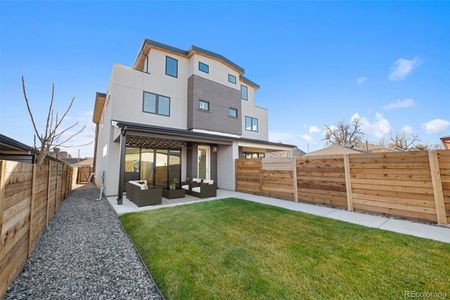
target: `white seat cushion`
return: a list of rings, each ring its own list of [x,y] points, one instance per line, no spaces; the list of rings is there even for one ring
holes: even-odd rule
[[[214,184],[214,180],[203,180],[203,183],[210,184],[210,185]]]
[[[195,187],[191,189],[193,190],[192,191],[199,193],[201,192],[201,191],[200,187]]]
[[[197,178],[193,178],[192,181],[195,182],[200,183],[202,180],[203,179]]]
[[[186,190],[189,190],[189,185],[183,185],[182,188]]]

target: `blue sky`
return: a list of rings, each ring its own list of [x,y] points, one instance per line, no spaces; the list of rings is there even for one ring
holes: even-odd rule
[[[340,120],[348,121],[357,113],[362,119],[369,141],[376,142],[402,130],[417,133],[424,143],[438,143],[438,136],[450,135],[450,2],[301,2],[140,2],[84,2],[71,1],[63,2],[9,2],[1,1],[1,57],[0,132],[32,145],[33,134],[21,91],[20,76],[25,76],[33,109],[37,115],[44,116],[50,94],[51,83],[55,82],[57,106],[61,112],[72,96],[77,98],[69,121],[77,120],[90,126],[83,137],[79,137],[73,144],[83,144],[92,138],[91,117],[95,91],[105,91],[114,62],[131,66],[143,38],[149,38],[187,50],[192,44],[220,53],[246,69],[246,76],[262,86],[256,95],[257,105],[269,108],[269,132],[272,140],[298,144],[299,148],[313,150],[323,146],[321,130],[325,124],[332,124]],[[82,155],[90,155],[92,146],[80,147]],[[76,148],[68,148],[69,152],[76,153]]]

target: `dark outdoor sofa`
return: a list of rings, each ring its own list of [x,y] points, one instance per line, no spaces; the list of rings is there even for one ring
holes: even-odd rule
[[[162,202],[162,188],[153,188],[141,189],[141,185],[146,185],[146,181],[128,181],[127,184],[127,192],[126,197],[131,201],[137,205],[138,207],[161,204]]]
[[[217,195],[217,185],[214,180],[201,180],[201,182],[197,182],[195,178],[192,182],[183,182],[182,185],[183,189],[185,189],[186,193],[196,197],[201,198],[216,197]]]

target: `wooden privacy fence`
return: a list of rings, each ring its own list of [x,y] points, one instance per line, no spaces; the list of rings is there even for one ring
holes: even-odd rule
[[[93,167],[91,166],[81,166],[77,167],[77,183],[87,183],[91,174],[93,171]]]
[[[46,160],[40,166],[36,165],[4,160],[0,160],[0,298],[3,297],[9,285],[20,273],[27,259],[61,203],[72,190],[72,181],[73,169],[65,163],[56,161]]]
[[[236,190],[244,192],[290,200],[321,204],[345,209],[379,213],[398,217],[421,220],[441,224],[450,224],[450,150],[441,150],[437,151],[397,152],[370,154],[330,155],[326,156],[308,156],[293,158],[261,159],[236,159]]]

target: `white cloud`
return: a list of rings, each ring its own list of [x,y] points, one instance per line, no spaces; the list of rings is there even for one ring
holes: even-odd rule
[[[382,138],[386,136],[391,130],[391,127],[390,122],[379,113],[377,112],[375,116],[375,120],[374,122],[370,122],[368,118],[364,117],[360,117],[359,113],[355,113],[351,118],[352,122],[355,118],[359,118],[361,123],[361,127],[362,129],[366,134],[373,135],[378,138]]]
[[[450,126],[450,122],[446,120],[440,119],[433,119],[423,124],[423,125],[427,132],[431,134],[436,134],[445,131]]]
[[[401,58],[396,60],[391,68],[391,71],[389,75],[388,74],[388,79],[391,81],[403,80],[404,79],[421,63],[420,59],[416,58],[412,59],[407,59]]]
[[[361,85],[365,83],[368,79],[366,76],[361,76],[356,79],[356,83],[357,85]]]
[[[313,139],[309,134],[303,134],[301,137],[303,140],[309,143],[310,143],[314,140]]]
[[[409,135],[413,134],[414,131],[412,127],[411,126],[406,124],[406,125],[403,126],[401,130],[404,134]]]
[[[403,108],[409,108],[415,106],[415,103],[413,99],[409,98],[406,98],[402,100],[399,99],[384,106],[385,109],[389,110]]]
[[[318,126],[312,125],[313,126],[309,126],[308,132],[311,134],[312,133],[321,132],[321,130]]]

